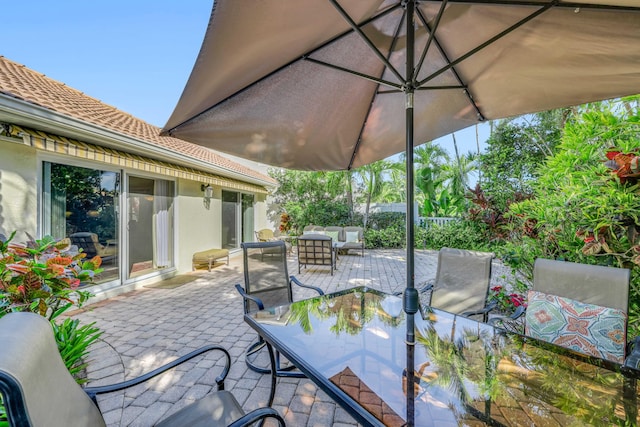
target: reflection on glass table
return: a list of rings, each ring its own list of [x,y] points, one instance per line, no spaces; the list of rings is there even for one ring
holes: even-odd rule
[[[417,426],[495,425],[500,426],[543,425],[637,425],[638,413],[636,377],[640,372],[621,369],[621,365],[600,359],[586,357],[556,346],[493,328],[489,325],[436,309],[429,309],[415,315],[416,335],[414,374],[415,414],[414,420],[407,420],[406,317],[399,298],[363,287],[359,287],[294,303],[280,309],[278,321],[256,317],[257,313],[248,313],[244,319],[330,396],[364,425],[402,426],[411,421]]]

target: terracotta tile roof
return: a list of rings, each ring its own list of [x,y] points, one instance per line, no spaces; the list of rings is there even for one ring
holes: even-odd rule
[[[61,114],[112,130],[165,149],[171,152],[178,152],[198,160],[207,162],[217,167],[264,181],[275,183],[273,179],[263,174],[229,159],[209,149],[176,138],[159,136],[160,128],[152,125],[127,113],[119,110],[66,85],[4,57],[0,55],[0,93],[49,109]]]

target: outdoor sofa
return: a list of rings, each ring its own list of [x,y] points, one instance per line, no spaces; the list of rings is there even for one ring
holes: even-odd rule
[[[334,226],[327,226],[325,227],[313,225],[309,225],[303,228],[303,235],[310,234],[317,234],[326,235],[332,238],[334,242],[338,242],[338,250],[343,253],[347,253],[351,249],[360,250],[363,257],[364,255],[365,242],[364,237],[364,231],[363,227],[357,226],[348,226],[344,227]]]

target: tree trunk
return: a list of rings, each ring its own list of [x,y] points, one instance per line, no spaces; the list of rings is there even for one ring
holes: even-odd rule
[[[452,133],[452,135],[454,146],[456,158],[456,160],[458,167],[460,178],[460,184],[462,188],[464,185],[464,176],[458,150],[457,143],[455,135],[455,133]]]

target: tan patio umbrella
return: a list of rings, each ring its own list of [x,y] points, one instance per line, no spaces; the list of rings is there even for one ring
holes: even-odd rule
[[[355,168],[403,151],[407,154],[407,205],[413,206],[413,147],[482,121],[640,93],[640,2],[636,0],[585,0],[577,3],[561,0],[304,0],[293,1],[271,0],[240,1],[216,0],[201,50],[179,103],[164,128],[163,133],[234,155],[285,168],[305,170],[344,170]],[[404,306],[409,315],[407,341],[413,342],[413,315],[417,309],[417,296],[414,288],[413,209],[407,209],[407,287]]]

